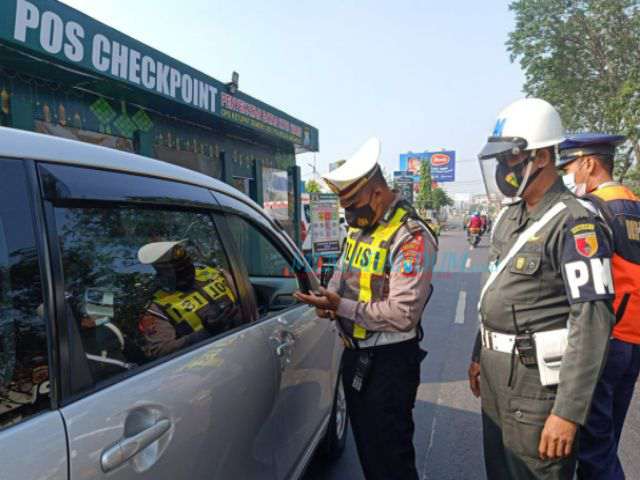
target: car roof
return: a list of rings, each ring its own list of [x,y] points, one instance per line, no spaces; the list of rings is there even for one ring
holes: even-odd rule
[[[0,127],[0,157],[23,159],[29,159],[69,165],[91,167],[165,179],[186,183],[211,189],[234,197],[248,204],[264,214],[263,209],[250,198],[228,184],[207,175],[162,161],[131,153],[78,141],[37,133],[5,127]]]

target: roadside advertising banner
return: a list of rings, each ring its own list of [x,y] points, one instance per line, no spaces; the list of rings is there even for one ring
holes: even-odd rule
[[[430,162],[431,166],[431,176],[433,181],[438,183],[455,182],[455,160],[456,156],[455,151],[444,151],[430,152],[411,153],[400,154],[399,163],[399,170],[407,172],[414,177],[415,181],[419,180],[420,174],[420,167],[423,162]]]
[[[312,193],[310,200],[310,206],[312,250],[314,256],[338,255],[340,252],[340,237],[339,210],[339,203],[337,195],[322,193]]]

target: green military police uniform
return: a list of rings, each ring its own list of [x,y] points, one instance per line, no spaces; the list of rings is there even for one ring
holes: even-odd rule
[[[481,364],[481,390],[485,459],[489,479],[571,479],[575,465],[575,454],[559,460],[541,460],[538,455],[538,447],[545,422],[551,413],[580,425],[585,423],[594,389],[601,370],[614,320],[610,302],[613,292],[609,263],[611,254],[609,233],[587,204],[575,198],[558,179],[530,213],[523,201],[513,204],[503,211],[493,231],[489,260],[494,267],[508,255],[522,233],[544,217],[544,225],[517,250],[491,284],[485,287],[479,306],[482,328],[476,341],[473,358]],[[493,331],[508,337],[528,331],[533,333],[556,330],[568,328],[568,342],[559,371],[559,384],[550,386],[542,385],[538,365],[525,366],[514,347],[510,354],[492,347]],[[558,213],[545,216],[552,209]]]

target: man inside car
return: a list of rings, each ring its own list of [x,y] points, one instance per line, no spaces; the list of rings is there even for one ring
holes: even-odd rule
[[[236,305],[236,297],[230,286],[231,282],[226,273],[220,269],[208,266],[196,267],[184,246],[185,240],[180,241],[155,242],[144,245],[138,252],[139,263],[152,265],[156,273],[156,289],[150,302],[138,322],[138,329],[144,340],[142,350],[147,358],[158,358],[233,328],[237,323],[239,311]]]

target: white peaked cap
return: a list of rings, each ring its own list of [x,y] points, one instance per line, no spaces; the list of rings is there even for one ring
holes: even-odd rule
[[[138,260],[143,264],[152,264],[163,260],[164,262],[172,260],[171,252],[175,246],[183,243],[187,240],[181,240],[179,241],[170,241],[149,243],[141,247],[138,252]]]
[[[380,156],[381,150],[381,144],[378,138],[373,137],[368,140],[349,158],[345,162],[342,166],[324,175],[323,178],[334,193],[351,196],[356,194],[368,181],[376,170]]]

